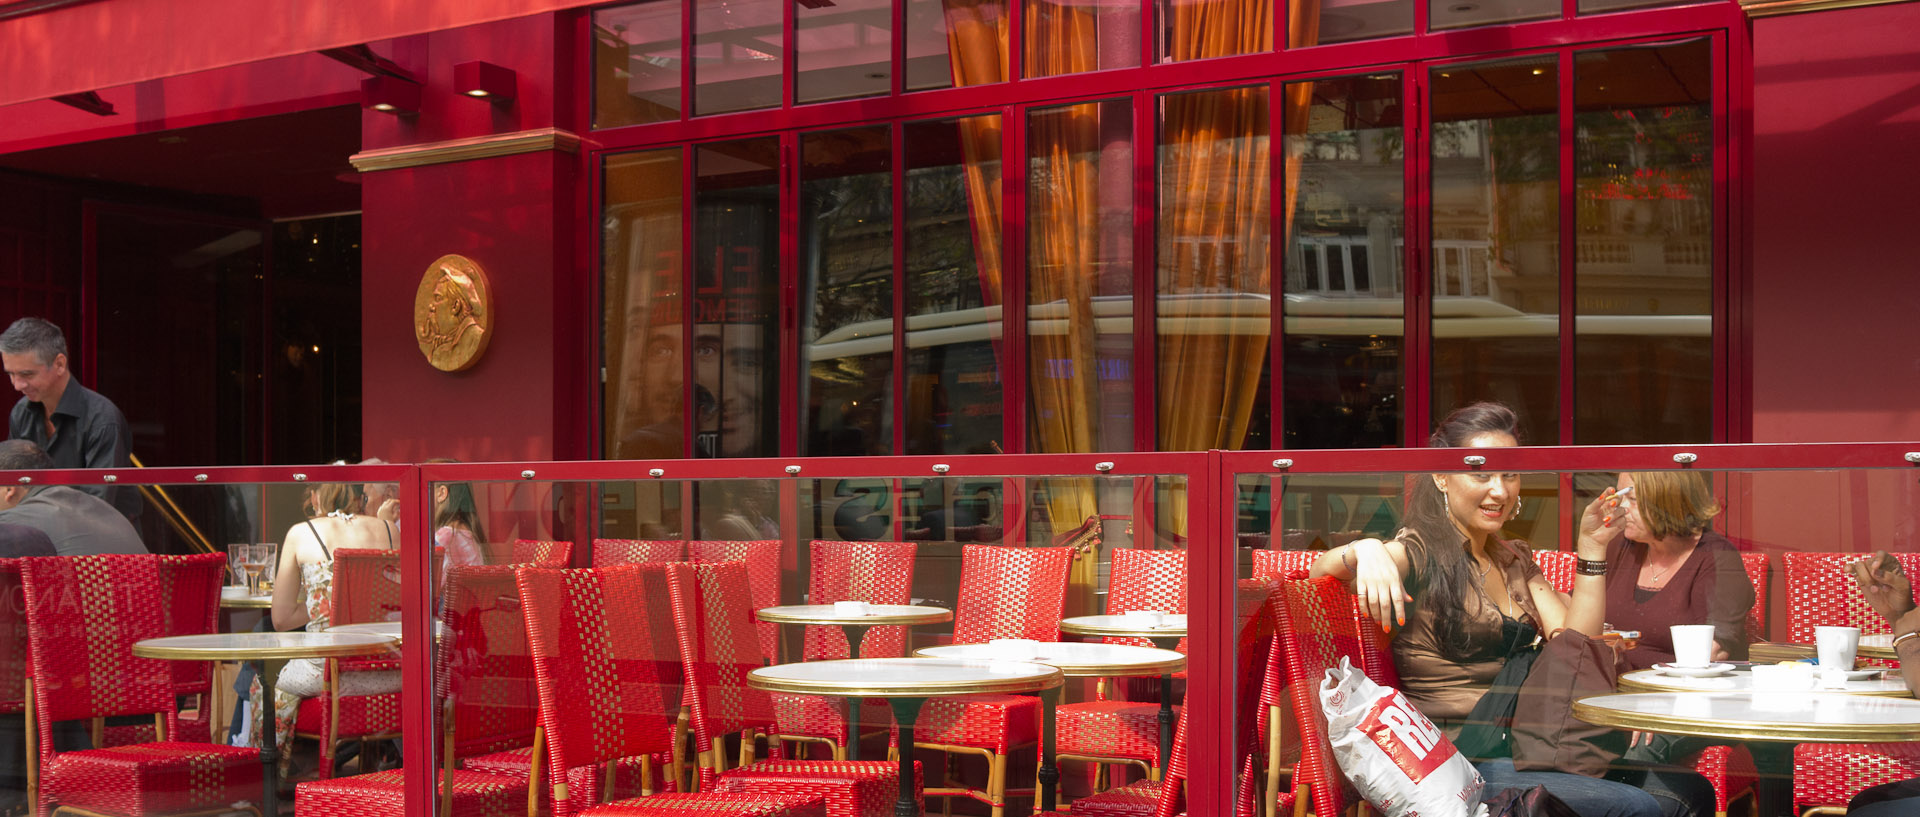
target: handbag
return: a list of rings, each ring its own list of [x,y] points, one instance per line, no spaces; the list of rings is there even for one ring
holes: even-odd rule
[[[1580,817],[1573,809],[1551,793],[1542,784],[1527,788],[1512,787],[1501,791],[1485,801],[1486,811],[1484,817]]]
[[[1618,660],[1615,651],[1603,641],[1564,629],[1548,639],[1517,694],[1513,717],[1513,760],[1517,771],[1562,771],[1601,778],[1625,751],[1628,734],[1613,728],[1588,724],[1572,716],[1572,703],[1578,699],[1617,692]]]

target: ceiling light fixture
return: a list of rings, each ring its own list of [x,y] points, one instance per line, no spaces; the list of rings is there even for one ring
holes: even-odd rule
[[[421,102],[421,85],[390,76],[376,76],[361,81],[362,107],[371,110],[402,115],[417,113]]]
[[[511,69],[484,61],[472,61],[455,65],[455,89],[466,96],[496,100],[510,100],[515,97],[517,89],[517,73]]]

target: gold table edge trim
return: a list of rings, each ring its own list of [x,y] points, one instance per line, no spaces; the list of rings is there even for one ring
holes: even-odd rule
[[[222,597],[219,606],[223,608],[236,609],[266,609],[272,606],[272,595],[255,597]]]
[[[884,615],[864,616],[857,621],[837,618],[829,619],[810,616],[778,614],[768,615],[762,609],[754,611],[757,621],[772,623],[814,625],[823,626],[857,625],[876,626],[893,626],[938,623],[952,620],[952,610],[943,610],[937,613],[882,616]]]
[[[393,651],[400,646],[400,640],[389,637],[381,637],[382,641],[351,644],[289,646],[250,650],[234,648],[184,647],[136,643],[131,647],[135,656],[167,660],[205,660],[228,661],[273,660],[279,659],[348,657],[377,654]]]
[[[837,686],[814,682],[769,678],[758,674],[759,670],[748,672],[748,686],[766,691],[847,697],[937,697],[978,694],[1035,692],[1064,685],[1065,674],[1058,668],[1043,664],[1053,671],[1044,675],[1015,679],[944,684],[906,683],[891,685],[857,686],[851,685]]]
[[[1063,621],[1059,628],[1064,632],[1077,635],[1090,635],[1111,637],[1160,638],[1178,637],[1183,638],[1188,637],[1188,628],[1158,628],[1151,630],[1109,627],[1099,625],[1073,624]]]
[[[1622,693],[1654,692],[1691,692],[1740,694],[1754,690],[1720,690],[1678,687],[1666,687],[1654,685],[1644,681],[1626,678],[1626,674],[1622,674],[1617,681]],[[1903,690],[1871,691],[1853,691],[1825,689],[1827,690],[1805,690],[1810,693],[1817,692],[1852,695],[1869,697],[1914,698],[1911,692]]]
[[[1725,739],[1831,743],[1920,742],[1920,726],[1881,724],[1815,725],[1786,722],[1743,722],[1625,712],[1589,704],[1588,699],[1610,697],[1602,695],[1575,701],[1571,709],[1574,717],[1591,724],[1616,728]]]
[[[1773,653],[1798,657],[1806,657],[1815,655],[1818,649],[1815,645],[1790,642],[1760,642],[1749,645],[1749,654],[1756,648],[1760,648],[1762,653]],[[1898,656],[1892,647],[1862,644],[1856,648],[1856,657],[1892,660],[1898,660]]]
[[[1036,658],[1025,662],[1043,664],[1061,670],[1067,677],[1142,677],[1163,675],[1185,670],[1187,659],[1183,656],[1178,659],[1149,664],[1132,664],[1121,667],[1111,665],[1069,664]],[[938,645],[914,650],[914,657],[935,658],[950,660],[997,660],[984,657],[979,658],[929,655],[927,651],[962,645]]]

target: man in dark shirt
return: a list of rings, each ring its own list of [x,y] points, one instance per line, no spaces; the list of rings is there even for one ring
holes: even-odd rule
[[[17,558],[59,555],[47,533],[26,525],[0,523],[0,558]]]
[[[41,531],[51,540],[57,555],[68,556],[103,554],[144,554],[150,552],[131,523],[103,500],[67,486],[55,485],[30,486],[16,484],[0,487],[0,525],[25,525]],[[41,470],[53,467],[50,458],[34,444],[25,440],[8,440],[0,444],[0,470]]]
[[[9,438],[31,441],[50,457],[54,468],[109,468],[130,466],[130,436],[124,416],[110,400],[72,380],[64,335],[58,327],[42,318],[20,318],[0,334],[0,359],[15,389],[23,395],[11,411]],[[105,499],[130,520],[138,520],[142,500],[135,490],[111,486],[81,486],[77,489]]]

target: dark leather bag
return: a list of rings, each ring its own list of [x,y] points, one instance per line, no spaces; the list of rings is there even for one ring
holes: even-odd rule
[[[1486,817],[1581,817],[1573,809],[1548,791],[1544,786],[1537,785],[1529,788],[1507,788],[1484,801],[1488,809]]]
[[[1519,771],[1563,771],[1601,778],[1626,750],[1628,734],[1613,728],[1591,725],[1572,716],[1572,703],[1580,698],[1617,692],[1618,660],[1615,651],[1604,642],[1573,631],[1560,631],[1546,642],[1516,697],[1512,726],[1514,766]]]

